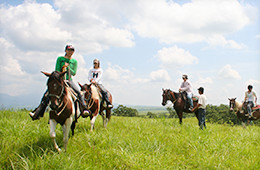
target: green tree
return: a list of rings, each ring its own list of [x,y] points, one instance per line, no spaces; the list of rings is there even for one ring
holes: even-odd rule
[[[131,108],[121,105],[120,104],[117,108],[113,109],[113,115],[119,116],[132,117],[138,116],[138,111],[135,109]]]
[[[155,113],[149,112],[148,112],[146,116],[149,118],[157,118],[157,115]]]

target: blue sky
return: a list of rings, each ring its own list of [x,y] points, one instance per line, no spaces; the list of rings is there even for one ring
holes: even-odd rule
[[[92,64],[93,59],[97,58],[101,60],[101,65],[104,71],[103,84],[113,95],[114,103],[128,105],[142,105],[161,106],[161,100],[162,88],[169,88],[177,92],[182,80],[182,74],[187,74],[193,86],[194,94],[197,94],[197,88],[201,86],[205,87],[205,93],[208,98],[208,103],[213,105],[228,104],[228,98],[237,97],[239,101],[243,100],[247,85],[252,84],[257,95],[260,96],[260,21],[259,16],[260,0],[221,0],[217,1],[201,0],[137,0],[125,1],[121,0],[79,1],[57,0],[39,1],[35,0],[19,1],[6,1],[0,0],[0,35],[1,55],[0,72],[2,80],[0,84],[0,94],[16,98],[24,96],[30,96],[26,104],[33,107],[38,104],[42,95],[46,88],[46,77],[39,72],[42,71],[52,72],[55,66],[56,58],[64,53],[65,44],[73,44],[76,49],[74,56],[79,62],[78,74],[74,77],[74,82],[87,83],[87,73]],[[0,98],[2,102],[5,98]]]

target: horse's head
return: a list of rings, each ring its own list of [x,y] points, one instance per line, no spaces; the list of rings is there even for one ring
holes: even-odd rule
[[[235,109],[236,105],[236,100],[235,102],[236,98],[233,98],[229,99],[228,97],[229,103],[230,111],[233,111]]]
[[[81,92],[85,93],[84,94],[84,98],[87,100],[89,100],[89,99],[91,96],[91,84],[86,84],[82,85],[79,83],[78,83],[81,88]]]
[[[56,110],[61,102],[62,96],[64,94],[65,86],[63,79],[63,77],[66,72],[61,72],[55,71],[50,74],[51,73],[41,72],[44,74],[49,78],[47,82],[48,90],[49,94],[48,94],[51,104],[50,102],[50,107],[52,110]]]
[[[169,94],[170,90],[168,89],[162,89],[163,92],[162,97],[162,105],[165,106],[166,105],[168,100],[170,100],[170,92]]]

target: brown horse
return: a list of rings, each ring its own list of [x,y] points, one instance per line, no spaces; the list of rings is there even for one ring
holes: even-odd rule
[[[79,106],[78,102],[73,102],[77,100],[76,99],[71,90],[66,84],[63,79],[63,77],[66,72],[61,72],[55,71],[50,74],[51,73],[41,72],[44,74],[49,78],[47,82],[48,90],[48,96],[50,100],[50,109],[51,107],[49,123],[50,125],[50,136],[53,141],[55,149],[59,152],[61,152],[61,150],[58,146],[56,142],[56,135],[55,130],[56,126],[58,123],[62,126],[63,132],[63,139],[65,151],[66,151],[69,137],[69,132],[71,127],[72,133],[73,135],[74,133],[75,124],[77,120],[77,119],[80,115]]]
[[[235,113],[237,116],[237,118],[243,122],[248,124],[251,120],[256,120],[260,118],[260,108],[259,110],[260,106],[258,104],[257,107],[253,107],[252,110],[252,116],[250,119],[248,115],[247,117],[248,112],[247,109],[247,104],[246,102],[242,103],[241,103],[237,101],[236,102],[236,98],[227,99],[229,100],[229,103],[230,111],[235,111]]]
[[[84,97],[86,101],[88,104],[88,108],[91,112],[92,114],[90,115],[91,131],[93,131],[94,127],[95,121],[99,113],[102,116],[103,120],[103,126],[106,128],[109,121],[111,117],[111,109],[113,108],[109,108],[105,105],[104,104],[104,100],[102,100],[101,93],[100,95],[99,90],[96,85],[92,84],[88,85],[88,84],[81,85],[79,82],[79,85],[81,88],[82,93],[84,93]],[[110,92],[108,92],[109,98],[110,103],[112,104],[112,96]],[[103,113],[104,109],[106,112],[106,114]]]
[[[183,112],[190,113],[192,112],[186,109],[185,108],[185,100],[183,99],[183,95],[186,95],[182,93],[177,93],[172,91],[169,89],[161,89],[163,90],[162,99],[162,105],[164,106],[166,105],[168,100],[170,100],[174,105],[173,107],[177,113],[179,119],[179,123],[182,124],[182,122]],[[197,104],[197,101],[195,101],[193,102],[194,108]],[[195,114],[198,120],[198,114],[196,111]]]

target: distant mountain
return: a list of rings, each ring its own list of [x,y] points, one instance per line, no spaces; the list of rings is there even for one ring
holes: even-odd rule
[[[30,94],[15,96],[11,96],[6,94],[0,93],[0,109],[18,108],[22,108],[31,109],[37,106],[39,103],[42,97],[35,94]]]

